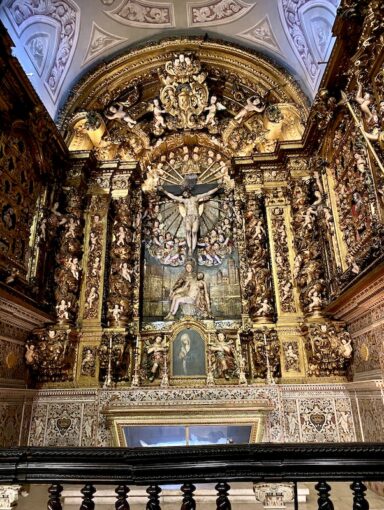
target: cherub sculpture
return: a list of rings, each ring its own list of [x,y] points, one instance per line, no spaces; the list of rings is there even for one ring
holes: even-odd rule
[[[234,118],[240,124],[244,119],[247,116],[252,112],[261,113],[265,110],[265,104],[261,97],[257,94],[249,98],[248,98],[246,103],[240,111]]]
[[[120,120],[124,122],[126,122],[128,127],[131,128],[135,126],[137,122],[124,110],[124,105],[121,103],[116,103],[117,107],[113,105],[109,107],[109,108],[106,114],[105,112],[105,117],[110,120]]]

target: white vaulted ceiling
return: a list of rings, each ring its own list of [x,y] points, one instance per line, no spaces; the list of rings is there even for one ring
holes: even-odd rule
[[[55,117],[75,83],[87,72],[102,62],[130,49],[161,38],[179,36],[203,36],[228,41],[256,50],[269,57],[292,74],[310,99],[314,97],[332,46],[331,30],[336,12],[338,0],[204,0],[194,1],[176,0],[170,1],[138,0],[1,0],[0,16],[15,44],[14,52],[51,115]]]

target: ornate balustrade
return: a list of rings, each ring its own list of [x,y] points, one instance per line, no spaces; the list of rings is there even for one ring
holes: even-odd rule
[[[362,481],[384,481],[384,443],[316,444],[269,444],[203,446],[160,448],[130,448],[13,448],[0,450],[0,484],[51,484],[49,490],[48,509],[61,510],[60,498],[64,483],[83,484],[81,510],[94,510],[95,484],[116,484],[116,509],[129,510],[129,486],[147,486],[148,500],[146,509],[160,509],[161,485],[181,484],[181,510],[196,509],[194,494],[196,483],[214,483],[217,491],[217,509],[228,510],[232,507],[229,498],[230,482],[248,481],[255,482],[294,482],[294,508],[298,509],[297,492],[297,482],[315,482],[318,495],[318,508],[322,510],[333,510],[330,492],[331,488],[328,482],[341,481],[349,482],[353,496],[353,510],[369,510],[369,504],[365,497],[366,487]]]

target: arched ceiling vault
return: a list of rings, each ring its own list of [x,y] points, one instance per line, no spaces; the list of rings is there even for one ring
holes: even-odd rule
[[[52,116],[56,116],[74,85],[81,77],[101,63],[151,41],[158,41],[165,37],[182,36],[203,36],[208,33],[208,39],[215,38],[238,44],[260,52],[287,69],[310,100],[314,97],[327,59],[332,47],[331,29],[339,0],[175,0],[171,1],[135,0],[4,0],[0,8],[0,16],[15,43],[15,54],[21,62],[31,81]]]

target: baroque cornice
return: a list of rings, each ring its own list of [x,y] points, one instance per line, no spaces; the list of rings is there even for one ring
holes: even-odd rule
[[[370,275],[366,282],[359,282],[355,287],[350,289],[343,295],[338,298],[336,302],[331,304],[327,310],[334,314],[335,318],[348,322],[354,321],[368,311],[384,302],[384,274],[379,274],[379,276],[375,273]],[[384,268],[379,268],[380,273],[383,273]]]
[[[6,297],[0,296],[0,319],[7,323],[22,329],[29,331],[37,327],[40,327],[44,324],[50,321],[50,317],[46,314],[37,310],[33,310],[22,305],[9,300]]]
[[[80,109],[88,109],[96,106],[100,107],[101,91],[108,92],[108,97],[115,98],[130,86],[145,82],[156,82],[158,69],[177,51],[189,51],[197,53],[201,61],[204,65],[219,69],[225,69],[238,75],[240,80],[245,80],[263,86],[268,90],[276,87],[275,94],[282,101],[295,103],[307,116],[309,104],[307,99],[291,75],[275,62],[259,53],[225,41],[215,40],[204,41],[201,37],[175,37],[151,42],[131,50],[125,50],[123,54],[99,66],[91,72],[84,76],[74,88],[71,95],[59,115],[59,127],[64,128],[67,121],[74,112]]]

